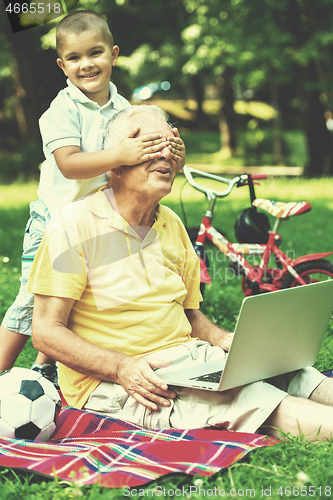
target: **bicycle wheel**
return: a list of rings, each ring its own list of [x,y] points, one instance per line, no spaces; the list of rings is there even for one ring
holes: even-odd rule
[[[256,295],[262,293],[268,293],[264,290],[261,290],[257,282],[252,283],[247,277],[243,276],[241,284],[242,290],[245,296]],[[266,267],[263,279],[264,283],[272,284],[275,279],[279,276],[281,265],[275,268],[271,267]],[[278,283],[275,283],[276,289],[282,288],[282,284]],[[253,269],[257,271],[259,266],[253,266]]]
[[[306,262],[296,265],[294,269],[295,269],[305,282],[309,284],[330,279],[333,279],[333,262],[321,259],[317,259],[312,261]],[[297,281],[292,275],[288,273],[283,282],[282,288],[289,288],[294,287],[300,285]]]

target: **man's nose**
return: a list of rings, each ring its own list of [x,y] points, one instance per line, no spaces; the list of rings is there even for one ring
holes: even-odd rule
[[[170,148],[167,146],[160,151],[161,153],[160,159],[170,160],[172,154]]]

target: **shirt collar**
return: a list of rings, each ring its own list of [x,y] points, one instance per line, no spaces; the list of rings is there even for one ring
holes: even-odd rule
[[[108,219],[108,226],[130,234],[137,238],[140,238],[137,234],[120,214],[116,209],[116,205],[111,190],[103,186],[97,193],[87,197],[87,204],[90,211],[96,216],[100,218]],[[160,212],[160,205],[158,205],[156,211],[156,220],[152,226],[158,235],[160,229],[165,228],[166,223]],[[144,240],[149,239],[149,232]],[[103,192],[104,190],[108,190],[108,192]]]
[[[116,110],[121,109],[116,105],[117,101],[118,93],[117,88],[110,80],[109,85],[110,100],[106,104],[101,107],[95,102],[90,99],[77,87],[67,78],[68,92],[71,98],[74,102],[87,103],[94,105],[97,108],[103,108],[112,104]]]

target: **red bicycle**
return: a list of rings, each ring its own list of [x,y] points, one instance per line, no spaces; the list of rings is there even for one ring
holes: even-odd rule
[[[199,257],[200,263],[201,290],[203,294],[205,284],[212,282],[209,273],[209,264],[205,244],[209,239],[229,260],[229,267],[235,275],[242,276],[242,291],[247,296],[302,285],[333,278],[333,262],[324,259],[333,254],[333,252],[320,253],[304,255],[296,258],[291,258],[279,248],[282,239],[279,232],[282,221],[286,220],[293,216],[304,214],[312,209],[310,202],[291,202],[287,203],[255,198],[254,180],[267,179],[267,174],[245,174],[229,179],[201,171],[185,166],[183,170],[188,183],[197,190],[205,194],[208,204],[208,208],[203,217],[194,245],[195,250]],[[218,231],[212,225],[213,214],[217,198],[225,198],[235,187],[248,186],[250,191],[251,207],[241,211],[235,224],[235,231],[238,243],[231,243]],[[211,179],[226,184],[227,188],[221,192],[202,186],[195,181],[194,176]],[[256,211],[259,208],[276,218],[272,231],[266,213]],[[259,255],[260,260],[258,264],[252,265],[248,261]]]

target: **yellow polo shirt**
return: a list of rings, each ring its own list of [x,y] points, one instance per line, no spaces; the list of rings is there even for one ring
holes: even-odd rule
[[[80,336],[92,343],[133,356],[145,355],[190,340],[191,328],[183,309],[198,309],[201,296],[199,291],[200,275],[198,258],[179,217],[167,207],[159,205],[156,212],[156,221],[143,239],[119,214],[111,190],[106,189],[93,195],[64,206],[54,214],[46,230],[40,247],[34,261],[28,284],[28,292],[50,296],[71,298],[76,300],[70,315],[68,327]],[[59,363],[59,376],[61,388],[69,406],[82,407],[92,391],[96,388],[100,381],[81,374]]]

